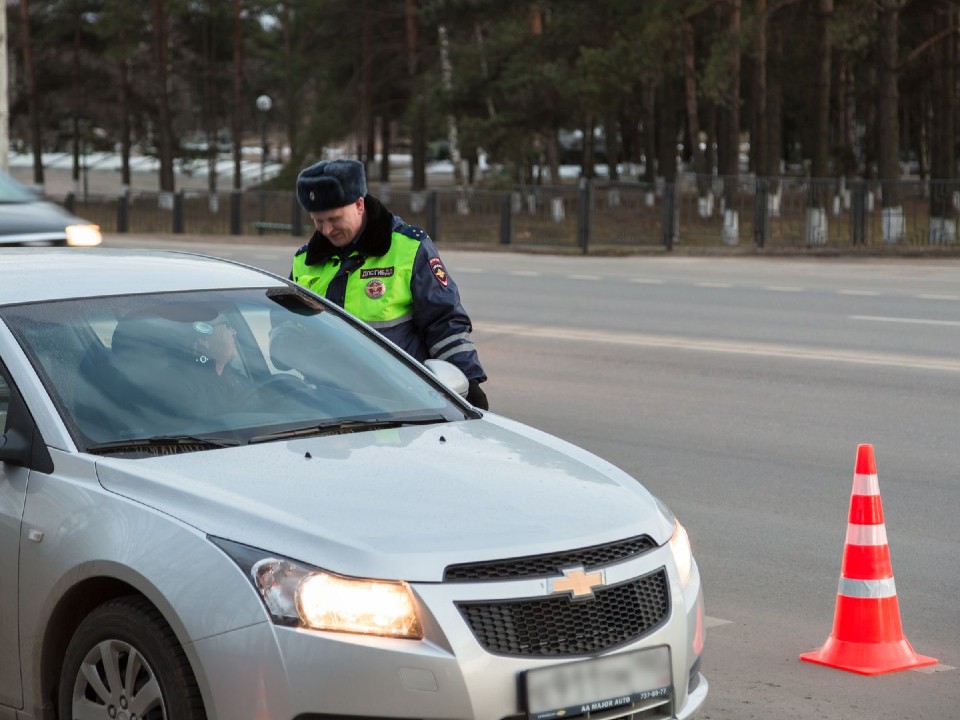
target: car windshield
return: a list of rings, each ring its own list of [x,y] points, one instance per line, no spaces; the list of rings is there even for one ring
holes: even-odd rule
[[[473,415],[458,404],[424,371],[384,345],[372,331],[362,330],[323,304],[290,288],[209,291],[80,299],[0,308],[0,314],[27,353],[82,450],[134,456],[158,454],[142,448],[166,447],[167,453],[303,436],[464,419]]]

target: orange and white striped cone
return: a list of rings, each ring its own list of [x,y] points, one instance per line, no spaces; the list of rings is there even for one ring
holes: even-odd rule
[[[875,675],[938,664],[936,659],[917,654],[903,634],[885,527],[872,444],[860,444],[858,450],[833,628],[825,644],[817,651],[801,654],[801,660],[865,675]]]

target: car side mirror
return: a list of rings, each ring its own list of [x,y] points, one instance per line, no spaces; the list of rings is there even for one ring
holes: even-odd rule
[[[434,374],[441,383],[454,392],[465,398],[469,389],[469,384],[468,380],[462,371],[456,366],[446,361],[431,358],[424,361],[424,365]]]
[[[6,462],[14,465],[23,466],[29,466],[32,456],[32,444],[17,429],[12,428],[5,434],[0,436],[0,462]]]

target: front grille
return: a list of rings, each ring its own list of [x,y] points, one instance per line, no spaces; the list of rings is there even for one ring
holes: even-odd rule
[[[475,563],[469,563],[447,566],[444,575],[444,581],[478,581],[500,579],[512,579],[558,575],[566,568],[581,566],[588,569],[604,566],[638,556],[658,546],[647,534],[616,542],[568,551],[549,554]]]
[[[595,590],[593,599],[573,600],[567,595],[492,602],[459,602],[457,606],[480,644],[486,650],[497,655],[552,657],[574,656],[602,652],[639,639],[664,623],[669,615],[670,601],[666,570],[662,568],[651,573],[616,585]]]

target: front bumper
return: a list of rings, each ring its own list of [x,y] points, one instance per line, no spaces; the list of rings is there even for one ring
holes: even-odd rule
[[[520,678],[526,670],[583,659],[579,657],[550,658],[497,655],[484,649],[467,625],[457,603],[546,597],[547,583],[541,579],[488,582],[413,584],[420,606],[425,638],[415,641],[293,629],[266,622],[195,642],[186,649],[196,669],[210,720],[361,720],[368,719],[517,720],[527,717]],[[703,602],[696,565],[686,586],[679,587],[668,548],[663,548],[606,570],[609,584],[667,567],[671,602],[667,619],[643,638],[619,646],[611,652],[619,653],[664,646],[669,649],[670,700],[643,718],[692,718],[704,703],[709,685],[694,667],[702,644]],[[629,717],[631,711],[613,711],[590,714],[591,720]]]

